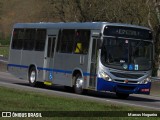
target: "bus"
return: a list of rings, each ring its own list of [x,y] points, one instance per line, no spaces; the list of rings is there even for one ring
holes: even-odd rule
[[[75,22],[63,23],[64,22],[56,23],[47,23],[42,22],[38,23],[18,23],[14,25],[11,40],[9,57],[8,66],[8,71],[14,75],[20,78],[25,80],[29,80],[29,84],[32,86],[36,86],[40,82],[46,85],[59,85],[68,87],[72,87],[76,93],[81,94],[86,90],[92,90],[106,92],[106,91],[113,92],[120,98],[127,98],[131,94],[150,94],[151,84],[151,79],[153,56],[154,47],[154,43],[152,37],[152,33],[150,29],[146,27],[139,26],[127,24],[118,23],[100,22],[89,22],[79,23]]]

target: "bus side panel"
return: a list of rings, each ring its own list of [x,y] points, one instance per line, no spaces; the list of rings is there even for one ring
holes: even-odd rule
[[[40,81],[43,81],[43,70],[39,69],[42,68],[43,68],[44,62],[44,52],[36,51],[31,51],[23,50],[22,55],[22,60],[21,64],[25,66],[29,66],[28,67],[31,65],[35,65],[37,67],[38,75],[38,79],[36,80]],[[24,76],[22,77],[25,79],[29,79],[27,78],[28,74],[28,69],[23,69],[22,72]]]
[[[72,83],[72,73],[75,68],[79,68],[83,73],[82,73],[84,76],[86,72],[87,74],[88,59],[88,55],[72,54],[60,53],[56,53],[55,58],[54,67],[55,71],[53,76],[54,78],[54,79],[53,83],[56,84],[64,85],[69,86],[71,86],[75,83]],[[81,65],[80,63],[80,58],[82,63]],[[84,81],[84,84],[86,84],[86,81]],[[84,56],[84,60],[83,58]]]
[[[15,50],[11,49],[10,51],[10,55],[8,63],[8,71],[12,74],[20,78],[21,76],[21,68],[19,67],[21,64],[21,52],[23,51],[19,50]]]

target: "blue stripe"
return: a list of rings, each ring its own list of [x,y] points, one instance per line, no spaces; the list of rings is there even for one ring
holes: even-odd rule
[[[8,64],[8,67],[12,67],[10,66],[15,67],[26,68],[30,68],[28,66],[22,65],[10,64]]]
[[[91,76],[91,74],[89,73],[85,73],[84,71],[83,75],[86,76]]]
[[[43,70],[56,72],[65,73],[72,74],[72,71],[63,70],[55,69],[47,68],[37,67],[38,70]]]
[[[47,68],[37,67],[38,70],[43,70],[55,72],[63,73],[72,74],[72,71],[67,70],[63,70],[55,69]],[[14,67],[25,68],[29,68],[29,66],[22,65],[12,64],[8,64],[8,67]],[[85,72],[82,74],[85,76],[95,76],[97,75],[93,75],[89,73]]]

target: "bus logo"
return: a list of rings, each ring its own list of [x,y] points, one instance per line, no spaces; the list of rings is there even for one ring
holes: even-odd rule
[[[125,83],[126,83],[130,82],[126,79],[124,82]]]

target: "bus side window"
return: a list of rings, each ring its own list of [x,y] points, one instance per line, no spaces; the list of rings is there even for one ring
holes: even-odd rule
[[[35,50],[38,51],[44,51],[45,44],[46,36],[46,29],[37,29],[36,35],[35,46]]]
[[[33,50],[34,46],[35,36],[36,30],[34,29],[26,29],[25,31],[25,35],[23,47],[24,50]]]
[[[61,38],[59,34],[59,38],[60,38],[62,39],[58,39],[58,51],[62,53],[72,53],[74,42],[75,34],[75,30],[72,29],[68,30],[70,29],[65,29],[62,31],[62,35]]]
[[[24,36],[24,29],[14,29],[13,33],[12,42],[12,46],[11,44],[12,49],[22,49],[23,42]]]
[[[75,39],[74,52],[74,53],[79,54],[87,54],[88,53],[90,38],[90,30],[77,30]]]

